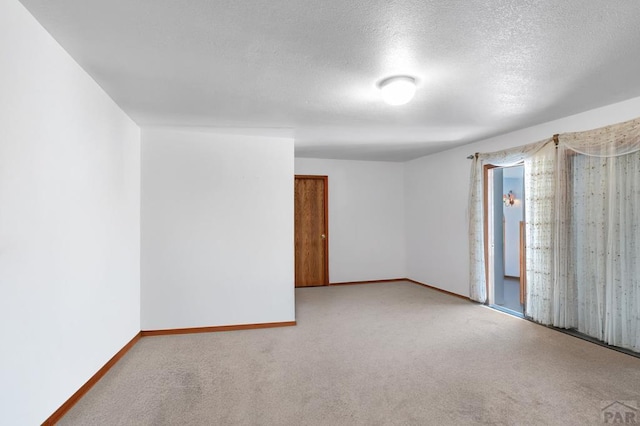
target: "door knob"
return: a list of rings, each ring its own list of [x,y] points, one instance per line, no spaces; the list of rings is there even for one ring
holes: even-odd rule
[[[322,234],[321,237],[322,239],[326,239],[326,235],[324,234]]]

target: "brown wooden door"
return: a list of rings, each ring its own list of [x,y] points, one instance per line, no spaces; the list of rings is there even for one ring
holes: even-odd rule
[[[327,212],[328,188],[326,176],[295,176],[295,287],[304,287],[328,285],[328,223]]]

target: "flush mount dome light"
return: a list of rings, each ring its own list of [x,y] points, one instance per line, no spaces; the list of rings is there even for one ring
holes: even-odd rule
[[[414,77],[404,76],[394,76],[385,79],[380,82],[379,85],[383,99],[387,104],[396,106],[406,104],[414,97],[416,90],[416,85]]]

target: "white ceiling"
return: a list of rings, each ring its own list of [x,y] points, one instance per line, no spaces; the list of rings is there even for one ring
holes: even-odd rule
[[[413,1],[359,0],[21,0],[31,13],[138,124],[259,128],[295,134],[296,156],[401,161],[634,97],[640,96],[640,0],[419,0]],[[392,108],[381,101],[375,84],[384,78],[398,73],[416,77],[419,87],[413,103]]]

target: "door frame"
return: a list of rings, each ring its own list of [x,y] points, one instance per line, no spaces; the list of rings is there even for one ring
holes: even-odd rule
[[[325,278],[323,286],[328,286],[330,282],[329,277],[329,224],[328,201],[328,175],[300,175],[296,174],[294,177],[294,186],[295,184],[295,179],[315,179],[323,181],[324,191],[324,198],[323,202],[324,206],[324,228],[326,237],[324,240],[324,274]],[[295,258],[294,260],[294,272],[295,270]],[[294,281],[294,288],[295,286],[295,279]]]
[[[490,281],[490,269],[489,254],[490,250],[489,239],[489,205],[491,200],[489,198],[489,171],[496,168],[506,168],[504,167],[486,163],[483,167],[483,217],[484,239],[485,271],[486,294],[488,294],[484,305],[489,305],[492,298],[490,291],[492,287]],[[525,234],[527,217],[525,215],[524,221],[520,221],[519,225],[520,243],[519,263],[520,269],[520,302],[523,306],[523,316],[526,316],[526,238]],[[524,168],[524,163],[515,165],[522,165]]]
[[[489,301],[492,299],[490,291],[491,289],[490,281],[489,242],[489,170],[499,167],[491,164],[485,164],[483,167],[483,216],[484,238],[485,277],[486,297],[485,305],[489,305]]]

